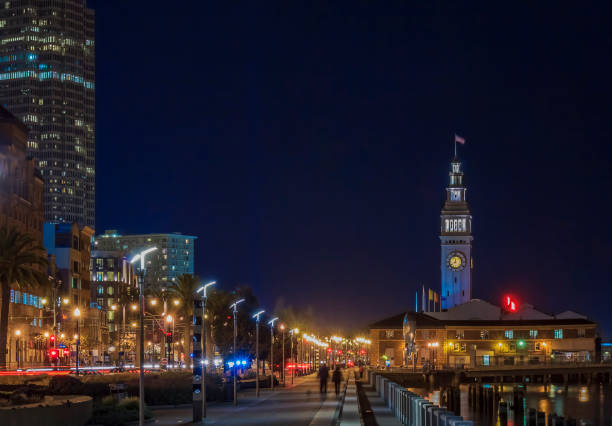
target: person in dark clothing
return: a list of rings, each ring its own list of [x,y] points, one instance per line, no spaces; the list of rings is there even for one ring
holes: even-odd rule
[[[359,371],[360,379],[364,378],[363,377],[364,371],[364,367],[362,364],[359,368]]]
[[[340,392],[340,385],[342,381],[342,373],[339,366],[336,366],[336,368],[333,373],[332,378],[333,383],[334,381],[336,395],[338,396]]]
[[[326,393],[327,391],[327,383],[329,376],[329,368],[325,365],[327,364],[323,364],[320,368],[318,372],[318,376],[320,381],[320,392],[322,393]]]

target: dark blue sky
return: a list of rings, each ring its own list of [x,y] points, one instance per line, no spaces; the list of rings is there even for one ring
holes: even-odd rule
[[[413,306],[415,289],[421,283],[438,290],[440,279],[439,217],[455,131],[468,140],[461,152],[473,215],[475,265],[472,295],[496,302],[506,290],[546,311],[578,310],[601,322],[607,336],[612,337],[611,225],[612,45],[609,4],[602,2],[585,7],[503,4],[467,8],[461,5],[414,5],[410,2],[189,2],[104,0],[90,2],[97,12],[97,232],[110,228],[126,233],[178,231],[197,236],[196,274],[217,277],[226,289],[240,283],[250,283],[269,310],[279,295],[298,306],[313,305],[322,320],[358,327]]]

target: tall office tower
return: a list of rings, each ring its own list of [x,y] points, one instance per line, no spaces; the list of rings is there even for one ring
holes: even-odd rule
[[[31,128],[27,141],[28,154],[34,158],[44,180],[44,215],[46,221],[73,223],[95,227],[95,71],[94,12],[86,6],[86,0],[9,0],[0,2],[0,103]]]

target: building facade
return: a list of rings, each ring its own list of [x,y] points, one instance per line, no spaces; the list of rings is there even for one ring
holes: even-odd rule
[[[440,231],[441,249],[441,308],[446,309],[470,301],[472,296],[472,271],[473,267],[472,248],[472,218],[466,196],[467,189],[464,184],[462,166],[459,158],[455,157],[451,163],[451,170],[449,174],[449,184],[446,190],[446,199],[441,212],[441,227]]]
[[[91,255],[91,293],[92,301],[105,317],[105,326],[103,330],[103,340],[106,350],[104,354],[105,359],[116,361],[133,361],[135,350],[135,336],[136,328],[131,325],[138,319],[138,285],[137,276],[134,271],[133,266],[122,252],[114,251],[104,251],[94,250]]]
[[[95,231],[87,226],[80,227],[76,222],[71,224],[63,223],[44,223],[44,245],[48,253],[54,256],[57,270],[56,281],[50,299],[55,302],[54,311],[56,315],[55,328],[57,343],[68,349],[75,349],[77,338],[80,344],[81,361],[83,365],[95,364],[103,360],[103,355],[107,348],[105,340],[106,318],[104,312],[93,302],[90,266],[91,262],[91,247]],[[70,358],[59,360],[64,363],[70,362]],[[79,334],[77,335],[77,321],[79,325]]]
[[[27,155],[27,127],[17,118],[4,108],[0,106],[0,225],[30,234],[38,244],[42,245],[43,239],[43,181],[33,162]],[[45,296],[40,289],[24,289],[13,285],[10,290],[8,337],[8,358],[9,368],[28,365],[39,365],[44,363],[46,354],[46,340],[44,334],[47,330],[48,320],[45,314]]]
[[[86,7],[86,0],[11,0],[3,3],[0,9],[0,102],[31,129],[27,138],[27,151],[35,160],[44,180],[44,216],[46,221],[73,223],[95,227],[95,32],[94,11]]]
[[[96,250],[109,251],[118,251],[125,254],[131,254],[143,248],[154,247],[159,249],[147,255],[145,285],[162,288],[172,284],[181,274],[194,274],[194,244],[196,237],[177,233],[159,234],[120,235],[114,230],[107,230],[104,234],[96,237],[94,244]]]
[[[372,342],[372,361],[383,367],[387,362],[390,367],[412,367],[412,358],[407,357],[404,351],[406,346],[403,334],[403,321],[406,314],[416,323],[415,354],[415,365],[420,368],[427,366],[434,368],[447,367],[459,368],[489,366],[595,361],[597,356],[596,323],[581,315],[571,312],[563,312],[557,315],[547,315],[526,304],[516,313],[505,313],[498,307],[477,299],[461,306],[461,310],[451,309],[447,312],[403,313],[370,325],[370,338]]]

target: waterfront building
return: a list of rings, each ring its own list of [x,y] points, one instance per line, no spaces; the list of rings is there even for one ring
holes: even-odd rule
[[[527,304],[520,305],[515,312],[507,312],[500,307],[478,299],[442,312],[405,312],[382,320],[370,325],[371,360],[383,366],[389,361],[389,366],[412,366],[412,361],[406,361],[404,354],[405,344],[403,333],[403,322],[406,315],[415,322],[416,328],[415,348],[416,364],[419,368],[428,365],[434,366],[465,367],[545,363],[595,361],[598,352],[596,330],[597,324],[586,317],[571,311],[565,311],[555,315],[546,314]]]
[[[27,137],[27,151],[35,160],[44,180],[44,216],[46,221],[72,223],[95,227],[95,33],[94,12],[86,6],[86,0],[10,0],[2,3],[0,10],[0,102],[31,129]]]
[[[372,342],[372,362],[381,365],[400,366],[415,363],[419,366],[444,366],[459,367],[598,360],[602,355],[596,332],[597,324],[586,317],[571,311],[565,311],[554,315],[543,312],[526,303],[521,305],[508,296],[503,307],[478,299],[472,299],[472,270],[474,265],[472,253],[472,218],[467,200],[461,161],[455,154],[451,164],[445,202],[441,212],[440,238],[441,242],[441,303],[439,312],[428,312],[423,289],[422,312],[403,312],[370,325],[370,338]],[[414,349],[404,336],[404,318],[415,328]],[[429,300],[435,298],[435,292],[429,290]]]
[[[121,235],[115,230],[108,230],[103,234],[95,238],[94,246],[96,250],[111,251],[118,251],[124,254],[132,254],[145,247],[157,247],[157,250],[149,254],[147,258],[145,285],[160,289],[168,286],[175,282],[178,277],[184,274],[194,274],[194,244],[196,237],[177,233],[155,234]]]
[[[6,226],[31,235],[36,243],[42,245],[43,239],[43,181],[34,163],[27,155],[27,139],[28,129],[21,121],[0,105],[0,226]],[[21,289],[15,286],[10,289],[10,298],[8,336],[8,362],[10,367],[16,367],[19,361],[19,365],[28,365],[43,364],[46,353],[44,303],[44,295],[40,289]]]

